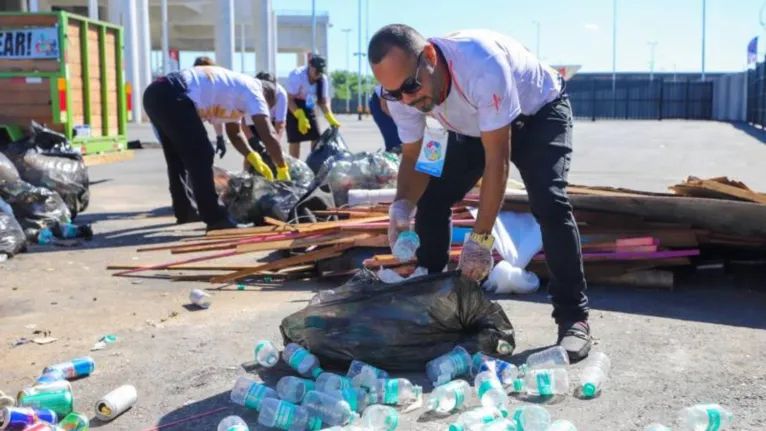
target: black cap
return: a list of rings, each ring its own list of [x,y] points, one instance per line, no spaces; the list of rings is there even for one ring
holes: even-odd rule
[[[319,73],[324,73],[326,66],[326,59],[322,56],[317,54],[313,54],[309,62],[310,66],[314,67]]]

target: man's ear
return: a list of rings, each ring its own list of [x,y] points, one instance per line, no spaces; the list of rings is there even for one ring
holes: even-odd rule
[[[436,65],[438,61],[438,56],[435,48],[432,43],[427,43],[424,48],[424,56],[426,60],[432,67]]]

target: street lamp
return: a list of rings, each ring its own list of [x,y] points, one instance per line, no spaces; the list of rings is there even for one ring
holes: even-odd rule
[[[701,64],[701,80],[705,82],[705,68],[706,34],[706,0],[702,0],[702,41]]]
[[[655,64],[655,51],[657,43],[656,41],[650,41],[652,42],[648,42],[648,44],[650,48],[650,64],[649,62],[650,70],[650,81],[653,81],[654,72]]]
[[[346,72],[347,70],[346,79],[346,90],[348,94],[346,101],[346,113],[350,113],[350,96],[351,98],[350,89],[350,41],[349,37],[352,30],[351,28],[348,28],[340,30],[346,34]]]
[[[358,0],[358,51],[356,54],[358,57],[358,69],[357,98],[358,104],[357,108],[358,114],[358,120],[361,121],[362,119],[362,94],[361,90],[362,78],[362,57],[365,55],[362,51],[362,0]]]
[[[617,28],[617,0],[613,0],[613,21],[612,44],[612,109],[612,113],[613,117],[616,116],[616,56],[617,50],[616,46]]]

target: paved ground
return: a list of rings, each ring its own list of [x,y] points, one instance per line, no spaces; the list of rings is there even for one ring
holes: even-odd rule
[[[171,222],[162,154],[157,150],[139,151],[134,160],[91,168],[92,206],[78,221],[95,223],[96,240],[75,248],[33,247],[33,251],[0,265],[0,389],[11,393],[31,383],[46,364],[90,353],[96,359],[97,372],[90,377],[74,383],[77,410],[92,414],[92,407],[99,397],[124,382],[135,385],[140,396],[136,407],[111,423],[93,426],[107,430],[142,430],[161,424],[172,430],[210,430],[227,414],[242,414],[255,428],[256,416],[230,405],[227,394],[237,377],[253,371],[250,362],[255,341],[266,338],[279,341],[278,325],[284,316],[303,307],[319,286],[308,282],[277,286],[250,286],[244,291],[228,288],[213,291],[215,305],[207,311],[192,311],[185,307],[191,287],[212,287],[205,283],[172,282],[161,277],[112,278],[103,268],[110,262],[138,263],[168,260],[168,253],[135,253],[137,245],[163,242],[194,233],[201,225],[178,228]],[[591,287],[592,322],[599,344],[613,359],[613,375],[607,389],[600,398],[586,402],[570,397],[547,406],[556,418],[569,418],[583,431],[639,430],[655,420],[670,425],[678,408],[700,402],[721,402],[737,414],[736,430],[760,430],[766,421],[766,369],[760,359],[766,346],[766,293],[735,287],[735,279],[706,276],[676,292]],[[757,189],[766,190],[762,164],[766,157],[764,141],[726,123],[668,122],[579,122],[576,127],[576,152],[571,180],[579,184],[610,185],[659,190],[690,174],[701,176],[730,175]],[[518,363],[531,351],[553,343],[555,329],[544,292],[524,297],[498,298],[518,330]],[[381,146],[372,122],[343,118],[343,134],[354,149],[374,150]],[[9,349],[8,342],[32,334],[31,324],[50,331],[59,341],[45,346],[30,344]],[[417,413],[408,415],[400,430],[437,430],[456,417],[427,421]],[[102,351],[90,352],[89,347],[105,334],[115,334],[119,341]],[[174,421],[221,408],[226,409],[172,428]],[[131,137],[148,140],[152,133],[145,127],[134,127]],[[231,152],[220,165],[233,169],[242,162]],[[271,372],[260,377],[274,384],[279,375]],[[579,367],[574,365],[572,377],[577,379]]]

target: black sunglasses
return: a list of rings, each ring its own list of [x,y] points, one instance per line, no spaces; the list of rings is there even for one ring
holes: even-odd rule
[[[418,78],[420,70],[422,55],[423,57],[423,51],[417,56],[417,66],[414,74],[405,80],[398,90],[388,90],[384,88],[381,93],[381,97],[387,100],[396,102],[401,100],[404,94],[415,94],[421,89],[422,85]]]

